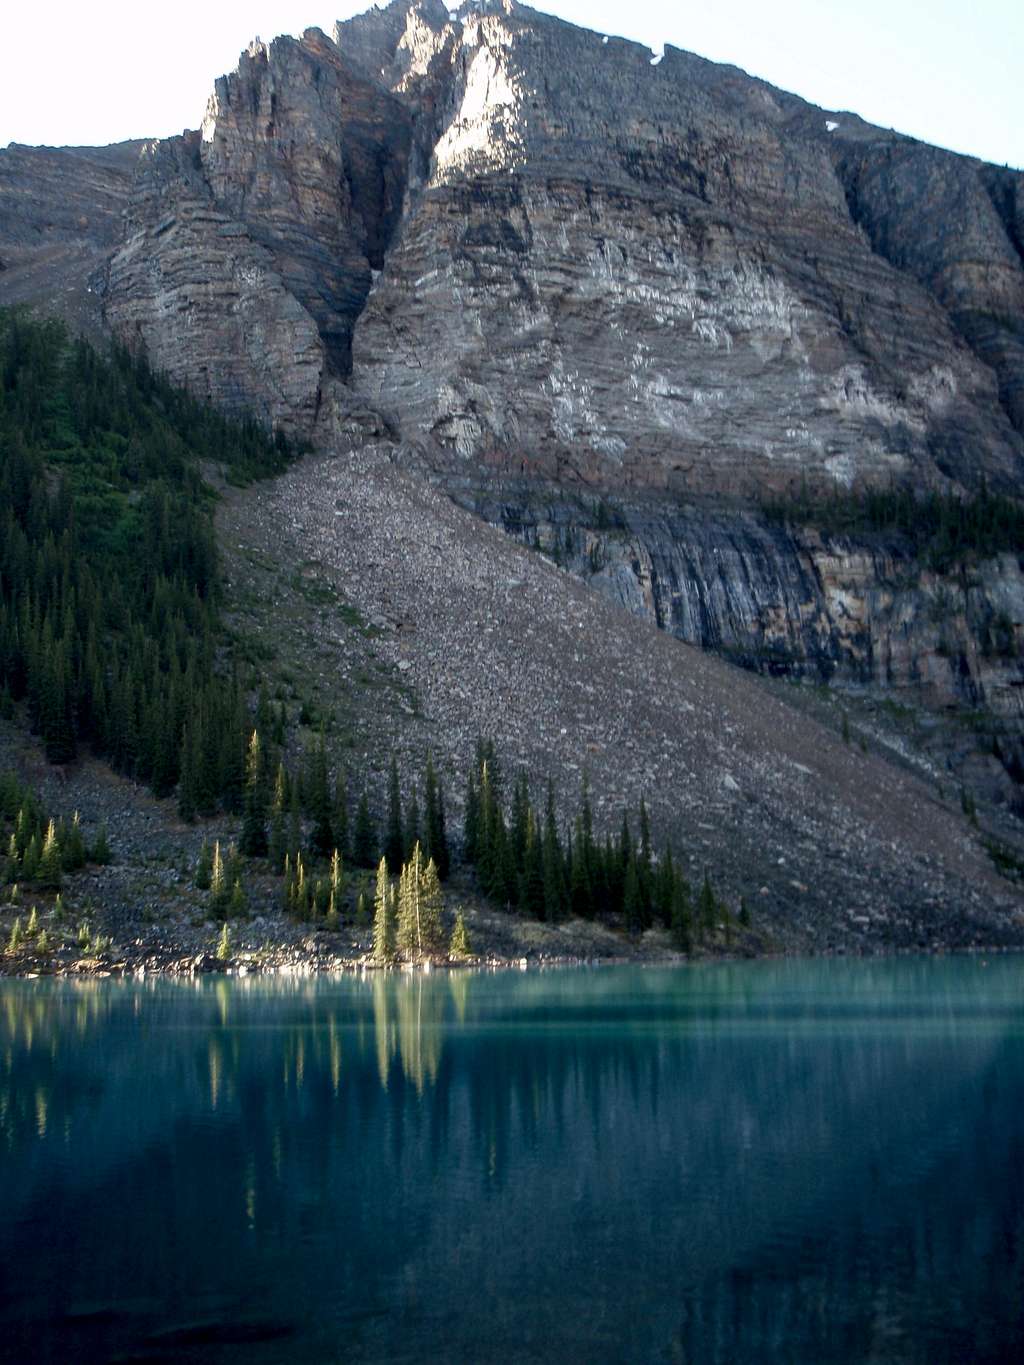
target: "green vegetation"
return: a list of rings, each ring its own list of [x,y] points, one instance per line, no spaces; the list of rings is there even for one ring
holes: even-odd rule
[[[56,821],[47,815],[35,794],[12,773],[0,773],[0,847],[3,851],[0,861],[0,885],[11,886],[11,899],[19,884],[24,883],[45,891],[60,891],[64,874],[78,871],[89,861],[96,862],[95,849],[92,855],[87,852],[77,811],[70,821]]]
[[[909,488],[854,491],[837,490],[829,495],[812,495],[805,486],[795,498],[766,505],[768,520],[781,525],[811,525],[825,532],[852,536],[877,535],[898,538],[912,555],[936,572],[944,572],[973,557],[983,558],[1005,552],[1024,555],[1024,505],[1013,498],[991,493],[984,484],[978,494],[969,498],[935,492],[921,496]]]
[[[214,464],[236,483],[281,471],[291,456],[286,443],[251,424],[233,423],[155,376],[142,361],[119,349],[104,357],[82,340],[71,342],[62,326],[5,313],[0,316],[0,689],[7,711],[21,701],[51,763],[69,763],[83,744],[162,796],[177,789],[184,818],[241,808],[251,723],[242,684],[228,654],[218,612],[220,584],[211,517],[212,493],[202,480],[201,466]]]

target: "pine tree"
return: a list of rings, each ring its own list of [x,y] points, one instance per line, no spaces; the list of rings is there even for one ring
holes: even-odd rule
[[[112,862],[112,853],[109,843],[105,824],[101,824],[93,843],[89,856],[89,861],[98,866],[106,866]]]
[[[293,863],[300,853],[302,845],[302,829],[298,787],[297,782],[292,781],[290,785],[286,852],[291,856]]]
[[[423,870],[420,889],[420,913],[421,951],[428,953],[440,952],[443,944],[443,915],[444,909],[443,894],[436,866],[431,858]]]
[[[57,839],[55,823],[50,819],[40,857],[35,879],[42,889],[60,890],[63,871],[60,850]]]
[[[408,862],[403,867],[399,878],[397,936],[398,947],[407,957],[421,954],[423,950],[423,940],[421,906],[423,865],[421,848],[417,843]]]
[[[219,961],[226,962],[230,960],[232,950],[228,925],[226,921],[223,925],[216,949],[216,956]]]
[[[449,953],[452,958],[460,959],[468,957],[471,951],[469,941],[462,910],[460,909],[456,914],[449,945]]]
[[[384,845],[384,855],[387,862],[389,872],[393,875],[398,875],[406,856],[406,844],[402,818],[401,795],[399,774],[396,757],[392,755],[389,772],[387,824]]]
[[[564,861],[557,828],[553,785],[549,780],[547,792],[542,850],[544,889],[544,918],[553,924],[565,917],[565,892],[563,871]]]
[[[287,779],[283,762],[280,762],[276,773],[273,796],[271,804],[268,843],[268,857],[272,871],[276,873],[282,869],[287,850],[285,826],[285,816],[287,801],[286,793]]]
[[[249,857],[260,858],[268,853],[268,842],[266,826],[266,791],[264,782],[262,748],[258,730],[252,729],[246,756],[244,802],[244,814],[239,846],[242,853]]]
[[[468,776],[465,803],[463,846],[463,852],[466,862],[472,865],[477,865],[479,856],[480,816],[480,794],[476,770],[471,770]]]
[[[692,917],[689,888],[686,882],[680,878],[676,885],[674,893],[671,916],[671,933],[674,944],[681,952],[690,953],[693,946]]]
[[[195,874],[195,887],[200,890],[209,890],[212,882],[212,856],[208,841],[204,838],[200,851]]]
[[[232,889],[228,880],[220,845],[220,841],[215,841],[212,860],[210,888],[211,894],[210,900],[211,906],[215,913],[222,914],[226,909],[230,899]]]
[[[326,858],[335,846],[335,836],[332,824],[332,799],[328,774],[324,734],[322,730],[314,753],[307,783],[307,803],[312,822],[312,829],[310,839],[313,853]]]
[[[623,897],[623,912],[626,925],[629,931],[635,935],[643,929],[643,914],[637,858],[631,858],[626,873]]]
[[[244,891],[241,880],[237,877],[233,883],[228,908],[228,912],[231,918],[236,919],[244,918],[248,910],[247,900]]]
[[[718,913],[718,903],[711,885],[708,873],[706,871],[699,896],[697,907],[697,916],[702,935],[706,935],[714,931],[717,925]]]
[[[545,878],[545,866],[541,839],[533,810],[529,809],[528,813],[526,837],[523,859],[523,870],[521,880],[520,905],[524,913],[534,918],[544,919],[546,911]]]
[[[86,859],[86,850],[81,828],[79,812],[76,810],[73,814],[71,825],[66,840],[62,849],[62,857],[65,869],[69,872],[77,871],[85,865]]]
[[[329,885],[330,892],[332,897],[340,899],[344,885],[344,871],[340,851],[336,847],[332,853],[330,864]]]
[[[395,953],[395,900],[394,889],[389,877],[386,858],[382,857],[378,866],[375,901],[375,910],[373,932],[373,956],[379,962],[385,963],[393,960]]]
[[[21,921],[20,917],[16,917],[13,924],[7,946],[7,951],[12,954],[18,952],[22,946],[23,936]]]
[[[431,757],[428,753],[424,779],[425,800],[424,823],[424,855],[435,862],[440,880],[446,881],[450,869],[450,853],[447,841],[443,793],[440,788]]]

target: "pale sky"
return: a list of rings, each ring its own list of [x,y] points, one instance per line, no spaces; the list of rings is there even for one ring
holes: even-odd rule
[[[718,61],[730,62],[829,109],[852,110],[872,122],[999,163],[1024,167],[1024,3],[1020,0],[798,0],[737,0],[689,5],[683,0],[550,0],[537,7],[601,32],[625,35],[659,50],[666,42]],[[145,136],[165,136],[199,124],[214,77],[234,67],[239,53],[256,34],[266,39],[315,25],[329,32],[333,21],[366,8],[366,4],[325,0],[181,0],[172,5],[52,2],[39,13],[13,0],[0,25],[0,148],[12,140],[33,144],[98,144]]]

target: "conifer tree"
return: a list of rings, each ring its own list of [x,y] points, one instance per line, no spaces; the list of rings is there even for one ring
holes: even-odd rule
[[[387,862],[389,872],[393,875],[398,875],[406,856],[406,843],[402,817],[401,795],[399,774],[396,756],[392,754],[389,772],[387,822],[384,846],[384,856]]]
[[[291,857],[293,864],[300,853],[302,845],[302,828],[298,787],[297,781],[290,782],[288,823],[287,830],[286,851]]]
[[[623,896],[623,912],[626,925],[630,933],[639,933],[643,927],[643,914],[637,858],[631,858],[626,873]]]
[[[104,866],[110,864],[112,860],[112,853],[109,843],[105,824],[101,824],[93,843],[89,856],[89,861],[98,866]]]
[[[708,874],[706,870],[697,905],[697,916],[702,935],[713,932],[717,925],[718,913],[718,903],[713,891]]]
[[[471,951],[463,914],[460,908],[456,913],[449,946],[449,953],[452,958],[461,959],[469,956]]]
[[[420,890],[420,918],[421,952],[432,953],[441,951],[443,943],[443,894],[436,866],[432,859],[427,862],[422,874]]]
[[[674,944],[681,952],[690,953],[693,946],[692,917],[689,888],[685,880],[679,879],[674,890],[671,918],[671,933]]]
[[[424,822],[424,855],[435,862],[439,877],[443,882],[448,878],[450,867],[450,856],[445,825],[444,799],[433,764],[432,757],[428,752],[424,780],[425,799]]]
[[[378,866],[377,873],[373,935],[373,956],[379,962],[385,963],[393,960],[395,953],[395,898],[394,889],[389,877],[386,858],[382,857]]]
[[[286,773],[283,762],[279,762],[275,779],[273,797],[271,802],[268,841],[268,858],[273,872],[278,872],[282,869],[287,849],[285,818],[287,801],[286,792]]]
[[[35,879],[41,888],[59,891],[63,873],[60,850],[57,839],[55,823],[51,818],[48,825],[40,856]]]
[[[228,879],[220,844],[219,839],[214,845],[211,873],[210,889],[211,893],[210,902],[215,913],[221,914],[227,909],[232,889]]]
[[[252,729],[246,756],[244,800],[244,814],[239,846],[242,853],[249,857],[262,858],[268,851],[268,842],[266,826],[266,794],[263,770],[262,748],[258,729]]]
[[[240,877],[236,878],[233,883],[228,906],[228,912],[231,918],[237,919],[245,917],[248,908],[247,901]]]
[[[324,735],[322,728],[307,780],[307,805],[313,824],[311,835],[311,846],[315,855],[327,857],[335,846],[335,835],[332,826],[332,812],[333,802],[330,790]]]
[[[226,962],[230,960],[232,950],[231,946],[229,928],[226,920],[222,927],[221,933],[219,937],[216,952],[216,956],[219,961]]]
[[[7,951],[12,954],[18,952],[22,946],[23,936],[21,921],[20,917],[16,917],[13,924],[9,938],[7,947]]]
[[[463,844],[463,854],[467,863],[477,865],[479,857],[480,807],[480,796],[477,772],[471,769],[467,779],[465,803]]]
[[[557,827],[553,785],[549,780],[547,792],[542,850],[544,886],[544,918],[553,923],[563,919],[565,911],[564,862]]]
[[[347,775],[343,767],[337,774],[335,782],[333,826],[336,845],[343,859],[348,857],[350,849],[349,836],[348,793]]]
[[[86,851],[84,839],[82,833],[79,813],[77,809],[73,814],[70,828],[64,845],[62,849],[62,858],[65,869],[69,872],[74,872],[82,868],[86,862]]]
[[[520,905],[525,914],[538,919],[544,919],[546,913],[545,870],[542,843],[533,810],[529,808],[528,813],[521,882]]]
[[[344,871],[340,851],[336,847],[332,853],[330,864],[329,883],[329,890],[333,898],[340,899],[344,885]]]
[[[423,929],[421,909],[423,868],[421,847],[417,843],[409,860],[403,867],[400,875],[398,897],[397,946],[407,957],[423,953]]]
[[[212,856],[208,841],[204,838],[200,851],[195,874],[195,887],[200,890],[210,890],[212,881]]]

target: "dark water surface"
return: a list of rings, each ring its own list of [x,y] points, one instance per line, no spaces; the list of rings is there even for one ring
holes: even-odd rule
[[[793,1363],[1024,1361],[1024,958],[730,965],[686,968],[273,980],[268,979],[0,984],[0,1357],[24,1362],[331,1362],[354,1361]]]

